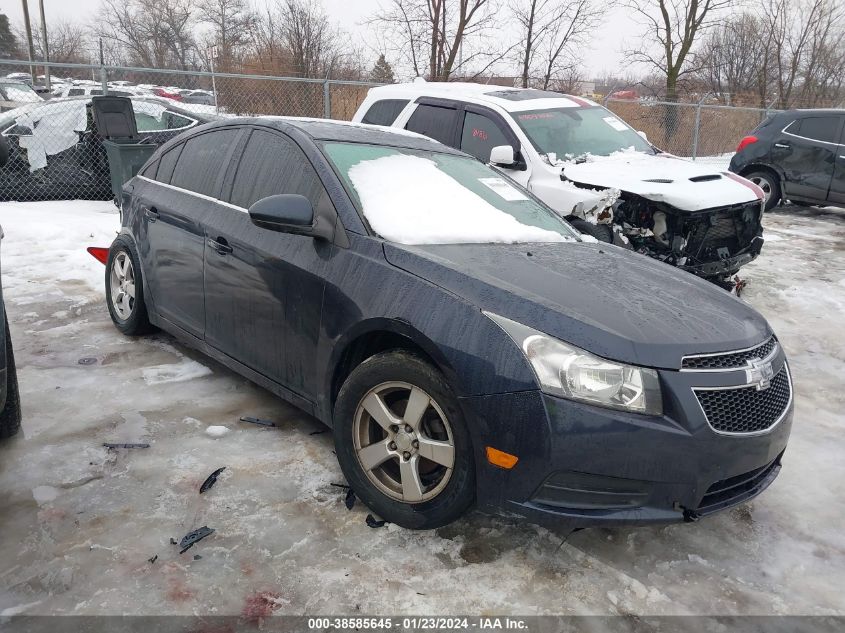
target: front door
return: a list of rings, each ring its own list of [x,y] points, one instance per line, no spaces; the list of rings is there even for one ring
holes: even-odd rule
[[[781,166],[785,177],[783,183],[785,199],[826,201],[834,174],[835,164],[837,159],[843,118],[841,115],[820,115],[804,116],[792,122],[775,140],[771,153],[771,163]]]
[[[288,137],[276,131],[254,128],[239,159],[234,160],[224,187],[225,205],[218,205],[206,222],[205,272],[206,343],[245,365],[308,399],[314,399],[317,390],[315,350],[319,333],[324,280],[322,276],[332,245],[306,236],[288,234],[257,227],[250,220],[247,210],[254,202],[271,195],[286,193],[305,195],[316,209],[331,202],[316,172],[301,149]]]

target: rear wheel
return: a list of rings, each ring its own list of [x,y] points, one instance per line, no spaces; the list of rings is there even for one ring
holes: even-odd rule
[[[778,204],[781,199],[781,193],[779,180],[777,176],[771,172],[766,170],[760,170],[747,173],[744,177],[762,189],[764,196],[763,202],[764,206],[764,211],[768,211]]]
[[[459,518],[473,504],[475,493],[475,474],[471,441],[463,415],[456,398],[441,373],[420,358],[405,351],[392,351],[378,354],[365,361],[351,373],[339,393],[334,416],[334,436],[337,456],[347,481],[360,499],[385,520],[407,528],[430,529],[445,525]]]
[[[12,343],[9,331],[8,320],[6,320],[5,330],[6,368],[6,401],[3,409],[0,413],[0,439],[4,439],[15,435],[21,427],[21,413],[20,398]]]
[[[152,331],[144,299],[143,287],[140,264],[134,247],[129,240],[122,236],[118,236],[110,248],[105,277],[106,295],[109,312],[115,326],[125,335],[140,335]]]
[[[590,235],[599,241],[609,243],[613,243],[613,231],[611,226],[606,224],[594,224],[588,221],[578,218],[574,218],[568,221],[573,227],[583,234]]]

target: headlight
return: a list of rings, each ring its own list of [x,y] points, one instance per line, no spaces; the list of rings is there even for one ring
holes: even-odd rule
[[[623,364],[601,358],[514,321],[489,312],[484,312],[516,342],[533,368],[542,390],[546,393],[605,407],[652,415],[662,415],[662,399],[657,372],[652,369]]]

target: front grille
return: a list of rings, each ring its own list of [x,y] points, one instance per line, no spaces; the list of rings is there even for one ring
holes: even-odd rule
[[[682,369],[698,370],[707,369],[732,369],[744,367],[751,359],[765,359],[771,354],[778,342],[772,336],[768,341],[752,349],[721,354],[702,356],[690,356],[682,359]]]
[[[733,254],[748,246],[757,232],[759,209],[759,202],[752,202],[715,210],[705,217],[692,217],[686,220],[682,233],[687,238],[686,254],[695,258],[708,261],[721,258],[725,256],[719,249],[727,249],[727,254]]]
[[[767,389],[758,390],[755,386],[709,390],[695,389],[695,394],[710,426],[719,433],[742,434],[763,432],[776,424],[785,412],[791,400],[791,387],[786,363],[773,379]]]
[[[780,469],[781,455],[769,464],[740,475],[716,482],[708,488],[697,509],[698,514],[708,514],[741,502],[755,495],[773,481]]]

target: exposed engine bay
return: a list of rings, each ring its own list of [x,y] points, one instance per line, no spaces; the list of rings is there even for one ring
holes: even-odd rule
[[[694,211],[682,210],[663,202],[657,202],[636,194],[610,189],[601,192],[600,203],[574,209],[570,218],[583,233],[585,221],[600,227],[605,224],[610,230],[585,231],[598,239],[627,247],[707,279],[730,290],[735,290],[739,280],[733,278],[741,267],[757,257],[763,244],[761,217],[762,207],[759,200],[732,205]],[[596,191],[595,187],[572,182],[577,187]]]

